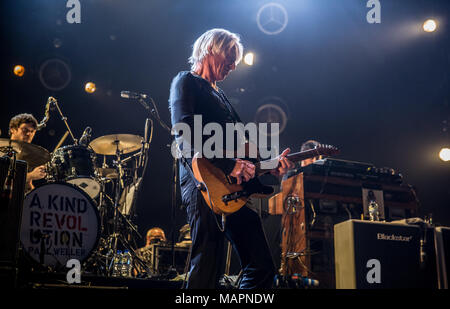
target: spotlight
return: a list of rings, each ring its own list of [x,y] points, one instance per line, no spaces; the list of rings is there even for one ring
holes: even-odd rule
[[[53,46],[56,48],[60,48],[63,44],[62,40],[58,38],[54,38],[53,42]]]
[[[244,63],[250,66],[253,65],[254,59],[254,54],[250,52],[248,53],[244,56]]]
[[[21,77],[23,76],[25,72],[25,68],[21,65],[17,65],[15,66],[13,71],[15,75]]]
[[[441,160],[445,162],[450,161],[450,148],[442,148],[440,152],[439,151],[439,156]]]
[[[436,21],[432,19],[429,19],[425,21],[423,25],[423,30],[426,32],[432,32],[436,30],[437,26],[437,25]]]
[[[85,86],[85,91],[89,93],[92,93],[96,91],[96,87],[95,83],[91,82],[87,82]]]

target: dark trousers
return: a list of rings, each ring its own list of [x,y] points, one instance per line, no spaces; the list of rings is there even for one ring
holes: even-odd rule
[[[239,287],[243,289],[262,288],[268,288],[272,286],[275,273],[275,269],[270,251],[264,233],[261,221],[257,213],[245,206],[238,211],[226,217],[225,229],[223,233],[219,228],[222,224],[221,216],[215,215],[205,202],[199,191],[193,187],[193,190],[184,190],[190,193],[185,195],[184,202],[187,207],[187,215],[191,230],[192,245],[190,270],[187,288],[191,289],[208,288],[217,288],[220,277],[223,273],[224,249],[225,237],[230,241],[239,258],[242,270],[242,279]]]

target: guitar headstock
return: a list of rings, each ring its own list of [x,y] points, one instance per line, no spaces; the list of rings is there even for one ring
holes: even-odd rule
[[[338,148],[332,145],[325,144],[321,144],[315,148],[314,151],[318,153],[318,155],[329,156],[335,155],[339,153],[340,151]]]

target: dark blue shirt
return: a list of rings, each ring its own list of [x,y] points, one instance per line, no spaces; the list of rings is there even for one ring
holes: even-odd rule
[[[241,120],[221,89],[215,90],[208,81],[199,76],[187,71],[182,71],[175,76],[172,82],[170,92],[169,105],[172,127],[178,123],[185,123],[191,128],[191,139],[190,144],[193,149],[193,141],[195,133],[194,128],[194,115],[202,115],[202,127],[208,123],[217,123],[221,126],[224,133],[223,145],[226,146],[225,135],[225,130],[226,123],[232,123],[241,122]],[[235,163],[234,159],[220,158],[211,158],[210,161],[227,175],[233,170]],[[182,195],[187,192],[185,187],[194,188],[194,182],[184,166],[180,163],[180,182],[182,189]],[[194,151],[200,151],[195,149],[190,155],[193,155]],[[187,159],[189,165],[191,160]]]

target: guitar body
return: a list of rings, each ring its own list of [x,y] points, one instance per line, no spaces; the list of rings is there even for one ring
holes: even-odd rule
[[[200,191],[209,207],[217,214],[230,214],[236,212],[245,205],[251,196],[260,196],[265,197],[273,193],[273,189],[271,187],[262,185],[259,180],[255,178],[241,185],[235,183],[223,173],[223,171],[216,167],[207,159],[194,156],[192,163],[192,168],[194,175],[197,180],[205,185],[207,189]],[[226,201],[223,200],[225,196]]]

